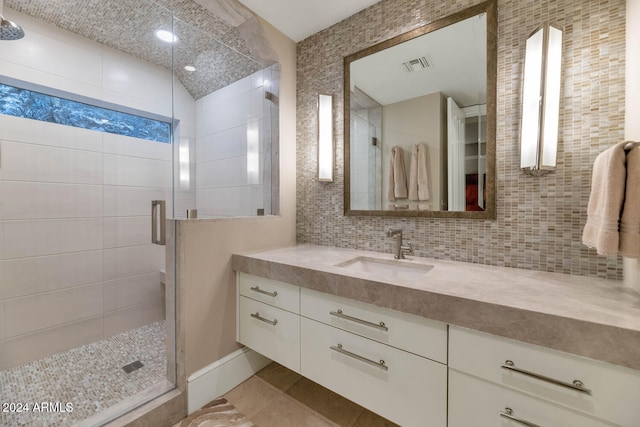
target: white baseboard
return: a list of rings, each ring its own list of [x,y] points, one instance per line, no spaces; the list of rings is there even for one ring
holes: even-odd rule
[[[187,383],[188,414],[192,413],[214,399],[223,395],[253,375],[271,362],[271,360],[248,348],[244,347],[213,363],[189,376]]]

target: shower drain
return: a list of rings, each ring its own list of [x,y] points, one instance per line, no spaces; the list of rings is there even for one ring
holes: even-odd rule
[[[135,361],[122,367],[123,370],[128,374],[139,369],[144,366],[143,363],[138,360]]]

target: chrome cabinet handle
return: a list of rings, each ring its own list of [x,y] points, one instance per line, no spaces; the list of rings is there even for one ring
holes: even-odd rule
[[[164,245],[166,244],[166,232],[165,228],[166,218],[166,202],[163,200],[152,200],[151,203],[151,214],[152,218],[151,227],[152,227],[151,234],[151,241],[153,244]],[[159,226],[160,230],[159,231],[160,236],[158,239],[158,207],[159,209],[160,222]]]
[[[265,318],[260,315],[259,312],[254,313],[256,314],[250,314],[251,317],[256,319],[274,326],[278,323],[277,319],[271,320]]]
[[[583,382],[579,380],[574,380],[573,383],[568,383],[523,369],[515,367],[514,362],[510,360],[506,360],[501,366],[501,368],[519,373],[536,379],[567,388],[584,393],[590,395],[592,394],[592,391],[584,386]]]
[[[382,359],[378,362],[369,359],[359,355],[351,352],[344,349],[343,348],[342,344],[337,344],[337,346],[330,346],[330,349],[337,352],[355,359],[368,364],[379,368],[387,372],[388,367]]]
[[[266,291],[260,289],[259,286],[254,286],[256,287],[251,287],[250,290],[263,294],[268,296],[275,297],[277,296],[277,291],[270,292]]]
[[[343,313],[341,309],[335,311],[330,311],[330,315],[331,315],[347,320],[368,326],[386,331],[388,331],[388,327],[386,327],[385,323],[381,321],[378,324],[347,315]]]
[[[518,417],[513,416],[513,411],[512,409],[507,407],[502,411],[500,412],[500,416],[509,419],[513,421],[529,427],[541,427],[541,426],[522,419],[516,418]]]

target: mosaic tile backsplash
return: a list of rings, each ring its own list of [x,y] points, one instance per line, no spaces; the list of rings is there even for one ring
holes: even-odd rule
[[[394,242],[383,234],[387,227],[403,227],[406,238],[412,241],[418,256],[494,265],[618,279],[622,279],[622,263],[619,257],[601,257],[580,243],[586,216],[592,166],[597,154],[624,138],[625,73],[625,0],[578,1],[498,0],[497,150],[496,165],[497,201],[497,220],[347,217],[343,213],[343,57],[394,36],[464,9],[479,2],[468,0],[442,2],[432,0],[384,0],[351,17],[300,42],[297,48],[298,71],[297,76],[297,242],[371,250],[392,253]],[[545,21],[564,28],[561,106],[558,159],[556,172],[539,178],[527,175],[519,169],[520,89],[526,37]],[[335,104],[336,171],[334,183],[319,183],[316,178],[316,99],[318,92],[334,94]]]

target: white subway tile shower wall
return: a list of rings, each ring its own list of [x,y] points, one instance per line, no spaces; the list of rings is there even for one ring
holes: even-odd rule
[[[265,214],[269,214],[270,206],[264,206],[263,187],[264,154],[263,143],[265,136],[264,117],[265,99],[264,74],[270,72],[265,70],[244,78],[196,101],[196,204],[200,218],[240,216],[256,216],[257,209],[265,208]]]
[[[13,352],[0,352],[0,369],[4,369],[156,321],[164,319],[164,304],[160,274],[164,266],[164,248],[150,243],[150,201],[157,199],[167,200],[168,217],[172,216],[172,146],[167,144],[9,116],[0,115],[0,148],[2,155],[0,175],[0,346]],[[172,80],[168,71],[14,12],[28,35],[21,43],[4,45],[0,64],[2,75],[170,117]],[[176,119],[186,118],[180,124],[180,137],[194,139],[195,102],[180,85],[176,85]],[[195,194],[186,190],[177,195],[176,216],[195,206]]]
[[[297,50],[297,242],[391,252],[393,241],[384,237],[384,230],[391,226],[404,228],[406,238],[412,240],[417,255],[477,263],[618,279],[622,278],[622,263],[618,257],[600,257],[581,243],[581,233],[585,222],[593,161],[598,153],[624,138],[625,62],[625,1],[581,1],[559,0],[551,2],[498,0],[497,97],[497,174],[497,221],[450,219],[350,217],[343,216],[343,58],[376,43],[479,3],[474,0],[444,2],[432,0],[383,0],[359,13],[298,43]],[[525,42],[528,35],[546,21],[565,28],[558,163],[555,172],[543,177],[530,177],[519,170],[519,137],[520,91]],[[318,92],[335,94],[336,171],[334,183],[318,183],[316,177],[316,100]]]

